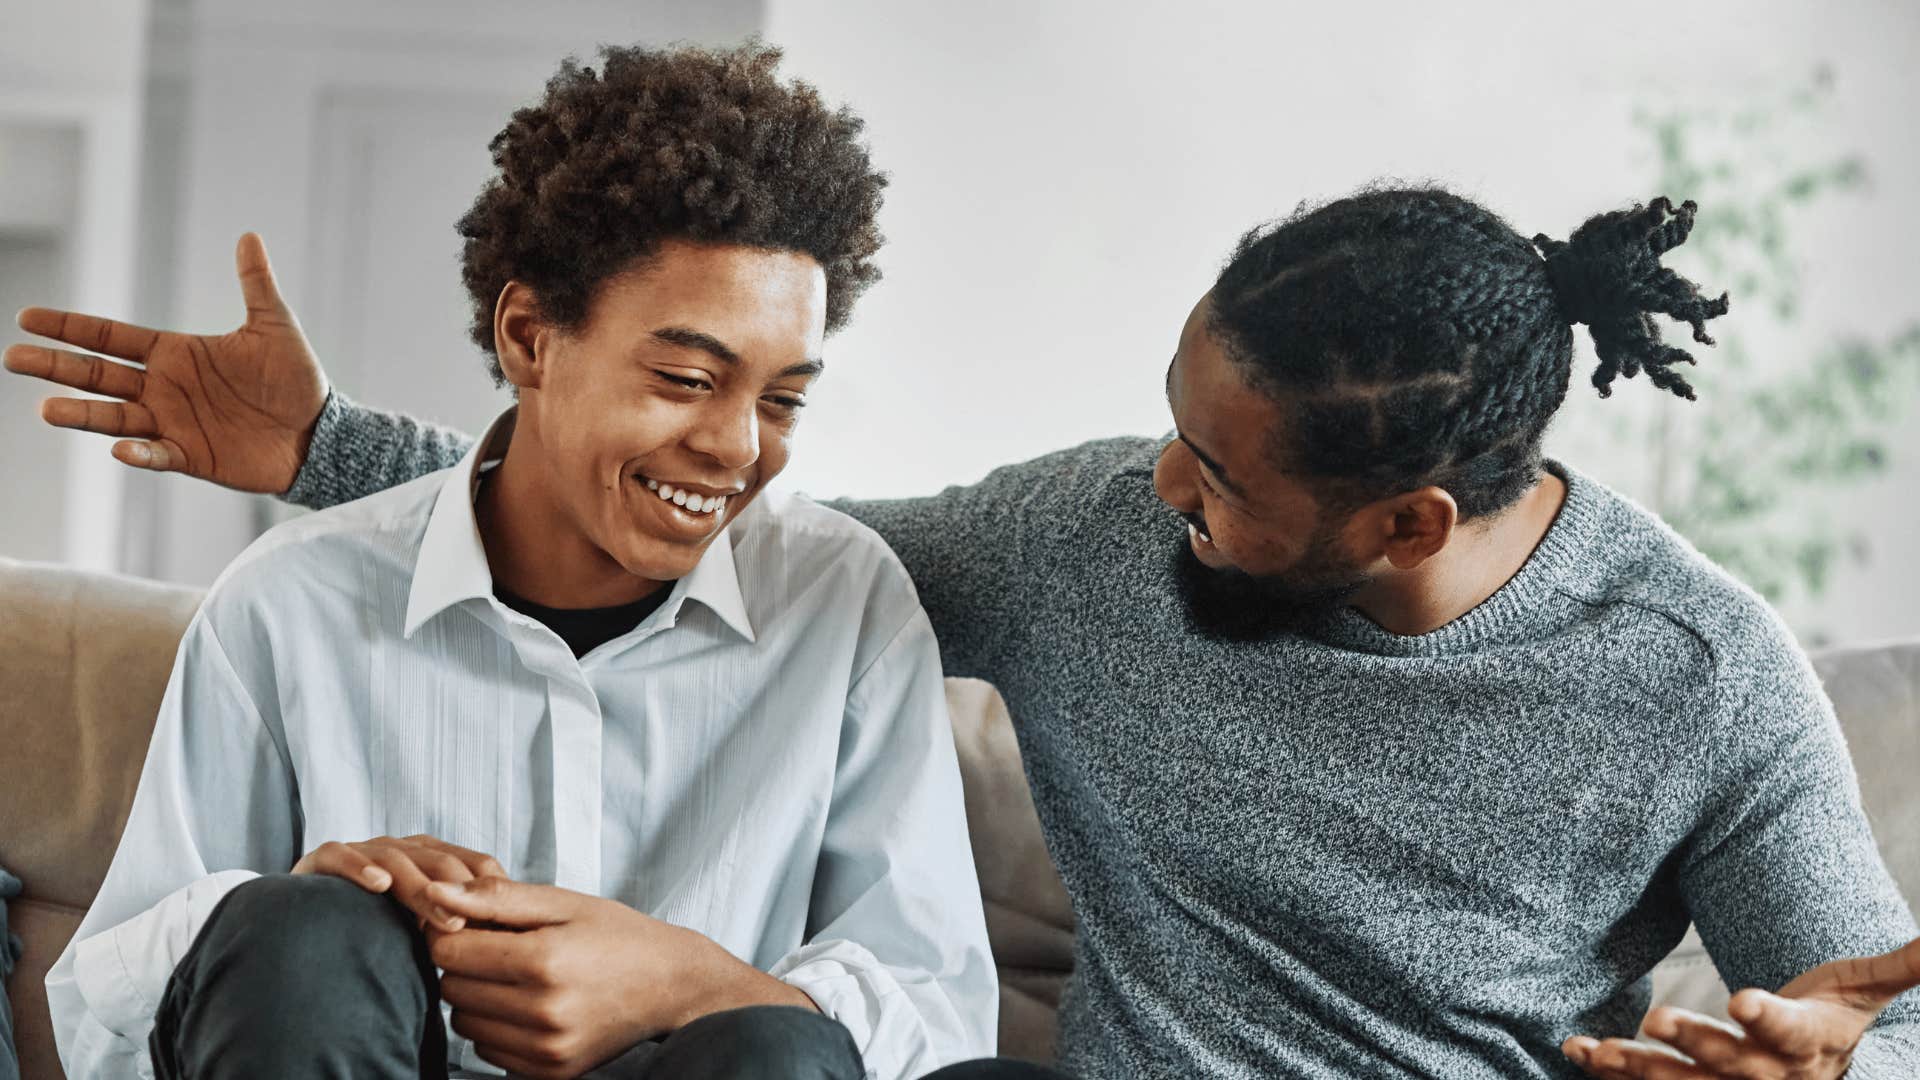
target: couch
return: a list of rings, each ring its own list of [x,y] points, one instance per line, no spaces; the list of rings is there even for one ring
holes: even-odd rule
[[[25,880],[25,894],[10,906],[13,926],[27,946],[7,989],[14,1003],[24,1080],[54,1080],[61,1075],[50,1036],[42,978],[67,942],[103,877],[130,806],[155,713],[178,641],[200,598],[198,590],[0,559],[0,838],[0,864]],[[1072,962],[1072,919],[1069,901],[1043,846],[1004,702],[989,685],[949,679],[948,692],[990,935],[1002,982],[1001,1043],[1006,1054],[1045,1061],[1052,1051],[1054,1011]],[[1849,738],[1881,849],[1909,899],[1920,895],[1920,704],[1920,642],[1823,652],[1815,661]],[[1657,998],[1710,1012],[1723,1010],[1727,993],[1692,935],[1654,974]]]

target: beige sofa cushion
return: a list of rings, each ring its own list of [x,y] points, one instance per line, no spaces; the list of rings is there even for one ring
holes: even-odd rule
[[[1000,1053],[1044,1062],[1053,1056],[1055,1015],[1073,959],[1073,917],[1066,890],[1045,848],[1010,719],[1001,695],[989,684],[975,680],[948,679],[947,692],[962,776],[971,844],[975,852],[990,940],[1001,980]]]
[[[14,1008],[23,1077],[33,1080],[60,1076],[49,1033],[43,985],[45,972],[64,947],[100,884],[123,828],[179,638],[199,600],[199,591],[0,559],[0,747],[5,747],[7,772],[0,786],[0,864],[24,881],[25,893],[8,907],[9,917],[27,948],[6,989]]]

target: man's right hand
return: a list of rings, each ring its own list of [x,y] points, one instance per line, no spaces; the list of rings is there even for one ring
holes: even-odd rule
[[[282,494],[291,486],[303,462],[328,391],[326,379],[294,315],[278,292],[261,238],[251,232],[240,239],[235,257],[247,318],[239,328],[222,336],[194,335],[152,330],[92,316],[42,308],[26,308],[17,319],[22,330],[132,363],[116,363],[96,356],[27,344],[9,346],[3,357],[6,369],[118,400],[49,398],[40,413],[48,424],[119,437],[113,456],[131,466],[158,471],[177,471],[243,491]]]
[[[349,880],[371,893],[390,895],[427,925],[449,934],[462,929],[467,921],[431,900],[425,890],[433,882],[460,884],[480,878],[508,878],[504,869],[493,857],[422,834],[402,838],[380,837],[357,843],[326,842],[305,856],[291,869],[293,874],[325,874]]]

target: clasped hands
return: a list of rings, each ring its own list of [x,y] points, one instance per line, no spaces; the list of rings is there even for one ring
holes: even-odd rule
[[[1812,969],[1772,994],[1760,989],[1742,989],[1728,1004],[1734,1025],[1671,1006],[1656,1007],[1647,1017],[1642,1030],[1673,1050],[1631,1040],[1574,1037],[1561,1050],[1590,1076],[1606,1080],[1833,1080],[1846,1074],[1859,1041],[1876,1018],[1899,995],[1920,985],[1920,938],[1881,956],[1840,960]]]
[[[538,1080],[577,1076],[643,1041],[672,1031],[704,1014],[745,1004],[813,1005],[805,994],[758,972],[697,932],[652,918],[617,902],[551,886],[514,881],[491,856],[423,835],[323,845],[299,860],[292,872],[335,875],[392,898],[416,916],[427,936],[433,961],[442,971],[441,996],[452,1008],[452,1030],[475,1043],[483,1060]]]

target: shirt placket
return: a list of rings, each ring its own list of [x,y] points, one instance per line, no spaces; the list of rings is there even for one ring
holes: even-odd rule
[[[577,660],[558,637],[524,616],[508,616],[520,628],[519,643],[528,669],[545,679],[547,712],[552,735],[549,786],[553,825],[554,885],[595,896],[602,893],[601,862],[603,718],[598,698]]]
[[[552,719],[552,785],[554,808],[555,885],[591,895],[601,894],[602,754],[602,718],[599,701],[576,664],[570,673],[549,678],[549,702]]]

